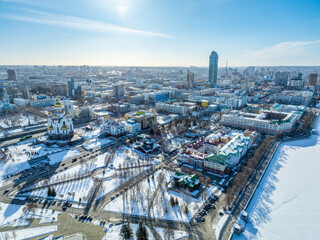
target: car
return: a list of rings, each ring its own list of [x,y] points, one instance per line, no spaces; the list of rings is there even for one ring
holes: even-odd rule
[[[59,202],[58,201],[57,206],[59,206],[63,203],[61,202]]]
[[[208,211],[212,208],[210,206],[206,206],[203,208],[207,211]]]
[[[122,222],[118,221],[120,222],[116,222],[115,225],[116,226],[117,226],[122,224]]]
[[[5,194],[9,192],[9,190],[6,190],[2,193]]]
[[[55,199],[53,202],[52,200],[52,205],[55,205],[56,203]]]

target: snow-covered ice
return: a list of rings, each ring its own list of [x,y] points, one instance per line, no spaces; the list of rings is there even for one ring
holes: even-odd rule
[[[235,235],[232,239],[271,239],[275,240],[286,239],[302,239],[306,240],[317,239],[318,235],[317,231],[320,225],[320,173],[319,175],[320,163],[319,159],[320,153],[320,136],[314,135],[307,139],[294,141],[282,144],[277,150],[264,176],[247,209],[249,216],[249,220],[242,235],[239,236]],[[315,128],[319,133],[320,127],[320,118],[319,117]]]

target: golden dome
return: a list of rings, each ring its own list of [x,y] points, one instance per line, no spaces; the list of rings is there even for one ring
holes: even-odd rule
[[[68,130],[70,128],[68,126],[64,124],[61,128],[61,130]]]
[[[51,116],[52,114],[52,112],[49,112],[48,115]]]
[[[53,130],[53,126],[51,125],[52,126],[48,127],[48,130]]]
[[[54,105],[54,107],[63,107],[63,105],[58,99]]]

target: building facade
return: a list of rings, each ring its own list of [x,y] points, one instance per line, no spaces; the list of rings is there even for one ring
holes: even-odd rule
[[[218,54],[214,51],[213,50],[210,56],[209,63],[209,82],[211,86],[212,87],[217,85],[217,81],[218,67]]]
[[[62,104],[58,99],[54,105],[53,114],[51,111],[48,115],[48,127],[47,132],[50,139],[57,139],[55,140],[63,139],[67,139],[73,136],[74,131],[72,119],[71,114],[70,112],[66,113],[65,113],[63,104]]]

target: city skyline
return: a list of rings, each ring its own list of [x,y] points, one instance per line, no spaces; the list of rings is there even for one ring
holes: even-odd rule
[[[156,1],[150,2],[142,0],[136,1],[79,1],[78,6],[58,0],[53,4],[49,1],[9,0],[1,0],[0,5],[0,25],[3,35],[0,41],[0,64],[5,65],[88,65],[111,66],[189,66],[208,67],[208,56],[213,49],[219,54],[219,66],[225,66],[227,60],[230,67],[239,66],[318,66],[320,61],[320,33],[316,31],[320,21],[318,14],[320,7],[320,3],[313,1],[307,1],[302,4],[298,1],[284,1],[280,3],[275,1],[261,2],[228,0],[204,1],[200,4],[190,1]],[[267,14],[260,14],[263,10]]]

